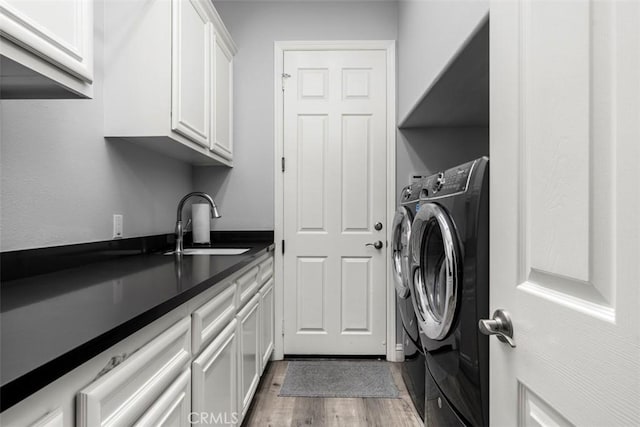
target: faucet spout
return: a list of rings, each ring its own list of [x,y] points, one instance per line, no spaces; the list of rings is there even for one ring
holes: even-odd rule
[[[175,254],[183,254],[183,246],[184,232],[182,224],[182,211],[187,200],[194,197],[198,197],[202,198],[208,202],[210,206],[211,218],[220,218],[221,216],[212,197],[206,193],[202,192],[192,192],[183,197],[179,202],[177,207],[176,234],[176,241]]]

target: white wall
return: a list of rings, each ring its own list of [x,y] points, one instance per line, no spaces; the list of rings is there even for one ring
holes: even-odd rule
[[[212,193],[223,217],[213,221],[213,228],[221,230],[262,229],[274,229],[274,143],[273,139],[274,101],[273,91],[274,67],[273,61],[274,41],[301,40],[353,40],[362,39],[395,40],[397,36],[397,5],[392,2],[280,2],[260,2],[214,1],[216,7],[238,47],[239,51],[235,59],[234,80],[234,168],[230,170],[218,167],[194,167],[195,188]]]
[[[0,250],[6,251],[112,239],[112,213],[124,214],[124,237],[169,233],[174,231],[176,205],[180,198],[192,189],[192,172],[190,166],[123,142],[106,142],[103,137],[102,81],[102,26],[103,4],[99,1],[96,5],[95,99],[91,100],[67,100],[23,101],[3,100],[1,104],[0,165],[1,187]]]
[[[489,10],[489,0],[410,0],[398,2],[398,123],[401,123],[427,89]]]

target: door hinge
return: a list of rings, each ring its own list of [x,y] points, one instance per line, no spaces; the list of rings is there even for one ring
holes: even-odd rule
[[[291,75],[286,73],[282,73],[281,75],[282,79],[282,89],[283,93],[285,89],[285,85],[284,83],[286,78],[290,78],[291,76]]]
[[[282,319],[281,330],[282,337],[286,336],[285,335],[285,323],[284,319]]]
[[[282,172],[285,172],[285,159],[283,156],[281,159],[281,168]]]
[[[282,254],[286,253],[285,252],[285,240],[282,240]]]

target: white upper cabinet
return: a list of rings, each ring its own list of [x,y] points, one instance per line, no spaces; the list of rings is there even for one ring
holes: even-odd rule
[[[219,16],[209,0],[151,0],[147,2],[106,2],[105,10],[105,137],[139,143],[192,164],[213,164],[232,165],[231,132],[232,114],[231,107],[232,61],[236,48]]]
[[[93,97],[93,29],[94,21],[93,0],[0,0],[0,41],[2,98],[79,98]]]

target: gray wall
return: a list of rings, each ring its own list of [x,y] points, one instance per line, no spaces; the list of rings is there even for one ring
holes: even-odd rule
[[[397,5],[391,2],[266,2],[213,1],[238,47],[234,67],[234,168],[204,167],[194,168],[195,187],[212,193],[224,217],[213,221],[213,229],[274,229],[274,97],[273,93],[274,63],[274,41],[309,40],[353,40],[362,39],[395,40],[397,36]]]
[[[489,9],[489,0],[411,0],[398,2],[398,123],[402,121],[477,25]]]
[[[103,66],[102,22],[103,3],[96,3],[95,77],[95,99],[89,100],[1,101],[0,163],[1,187],[0,250],[6,251],[112,239],[112,214],[119,213],[124,215],[124,237],[130,237],[173,232],[176,206],[179,199],[193,188],[191,167],[124,142],[114,143],[106,142],[103,137],[102,81]]]
[[[398,167],[397,171],[396,192],[399,199],[401,189],[408,184],[411,176],[416,174],[430,175],[460,164],[489,154],[489,129],[484,127],[471,128],[446,128],[412,129],[398,131],[397,160]]]

